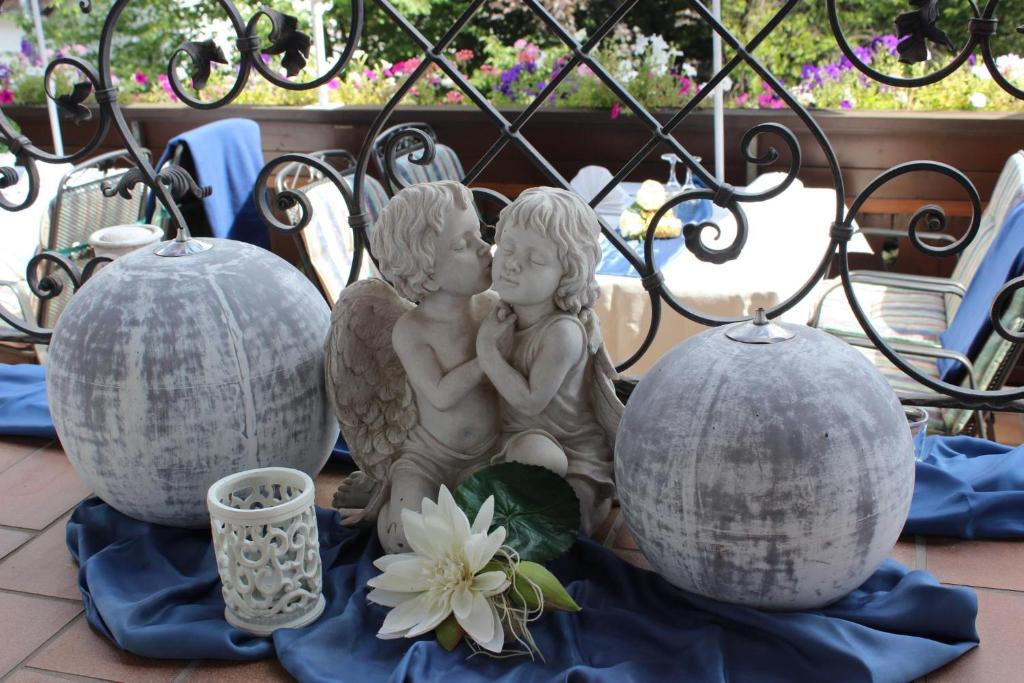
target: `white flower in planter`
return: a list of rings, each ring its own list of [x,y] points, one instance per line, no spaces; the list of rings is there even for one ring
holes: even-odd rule
[[[987,106],[989,101],[986,95],[982,93],[978,92],[973,92],[969,97],[969,101],[972,106],[979,109],[983,108]]]
[[[384,573],[366,582],[373,590],[367,596],[369,601],[392,608],[377,635],[384,639],[419,636],[435,629],[452,613],[466,635],[487,651],[500,653],[504,644],[504,630],[498,612],[490,598],[503,592],[510,585],[505,571],[482,571],[505,541],[506,533],[504,526],[487,533],[493,519],[494,499],[490,496],[480,509],[472,526],[446,487],[442,485],[437,504],[424,497],[421,514],[407,509],[401,513],[406,538],[414,552],[382,556],[373,564]]]

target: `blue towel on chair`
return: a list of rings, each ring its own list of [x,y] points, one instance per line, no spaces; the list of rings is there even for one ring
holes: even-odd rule
[[[963,299],[947,330],[940,335],[942,346],[947,349],[960,352],[972,359],[976,358],[985,342],[993,332],[990,316],[990,309],[995,296],[1007,281],[1024,274],[1024,204],[1020,204],[1009,213],[995,238],[985,254],[967,288]],[[966,370],[961,363],[948,359],[938,359],[937,364],[944,381],[958,383]]]
[[[238,240],[269,248],[269,236],[265,225],[257,212],[253,198],[255,181],[264,164],[259,126],[254,120],[231,118],[214,122],[188,131],[171,139],[158,163],[158,167],[172,157],[175,148],[179,145],[187,146],[194,164],[197,184],[212,186],[213,193],[203,200],[204,210],[214,237]],[[146,216],[152,215],[153,201],[151,197]]]
[[[470,658],[464,645],[448,653],[430,635],[413,640],[381,640],[375,637],[387,610],[366,602],[366,581],[378,573],[371,563],[382,552],[373,531],[341,528],[336,513],[317,510],[326,609],[321,619],[306,628],[278,630],[271,639],[252,636],[227,625],[209,531],[181,530],[142,523],[125,517],[95,498],[81,503],[67,524],[67,544],[80,565],[79,581],[88,622],[122,648],[150,658],[254,660],[276,656],[297,680],[310,683],[383,681],[477,683],[500,680],[509,683],[565,682],[597,683],[685,681],[712,683],[771,681],[864,681],[901,683],[925,675],[976,646],[976,596],[970,588],[940,586],[927,572],[910,571],[890,559],[861,588],[823,609],[797,613],[772,613],[720,603],[681,591],[653,573],[634,568],[598,544],[581,538],[566,555],[550,565],[583,609],[580,613],[552,613],[530,626],[546,660]]]

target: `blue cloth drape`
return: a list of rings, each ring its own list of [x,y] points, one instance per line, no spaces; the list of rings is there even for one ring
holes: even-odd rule
[[[1024,446],[1012,447],[982,439],[963,436],[952,437],[933,436],[925,438],[920,448],[920,460],[917,464],[914,497],[904,533],[972,538],[995,538],[1024,537]]]
[[[34,364],[0,364],[0,435],[39,437],[54,439],[56,435],[49,409],[45,381],[45,368]]]
[[[366,603],[366,580],[378,573],[371,562],[381,551],[373,533],[341,528],[336,514],[318,510],[326,610],[320,620],[305,629],[280,630],[271,638],[252,637],[229,626],[222,616],[224,607],[208,531],[171,530],[127,518],[95,498],[81,504],[67,524],[67,544],[80,565],[79,581],[89,622],[122,648],[147,657],[246,660],[276,656],[290,673],[305,683],[445,680],[450,683],[552,681],[606,682],[637,681],[849,681],[900,682],[912,680],[956,658],[976,645],[976,597],[971,589],[940,586],[927,572],[911,571],[889,560],[859,589],[824,609],[800,613],[771,613],[719,603],[678,590],[654,574],[627,565],[607,549],[583,538],[551,567],[584,610],[578,614],[551,613],[531,627],[546,661],[467,659],[464,647],[449,654],[431,638],[383,641],[374,637],[387,610]]]
[[[213,187],[213,193],[202,200],[205,213],[214,237],[244,241],[266,248],[270,246],[268,230],[257,212],[253,196],[255,181],[264,164],[259,125],[250,119],[230,118],[213,122],[185,132],[171,139],[158,162],[157,167],[170,160],[176,147],[183,145],[189,150],[195,169],[196,183]],[[151,196],[147,208],[147,220],[152,214],[154,201]]]

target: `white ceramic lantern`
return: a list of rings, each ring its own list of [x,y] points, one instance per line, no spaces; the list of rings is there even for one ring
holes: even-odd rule
[[[268,466],[288,466],[315,476],[326,462],[339,430],[326,398],[322,346],[330,323],[330,309],[314,286],[294,267],[266,250],[236,241],[212,240],[213,248],[177,257],[158,256],[150,246],[126,255],[103,268],[73,297],[57,323],[52,340],[47,381],[51,413],[64,449],[86,484],[107,503],[127,515],[150,522],[198,528],[209,523],[204,501],[209,486],[228,473]]]
[[[642,553],[659,573],[680,588],[722,601],[769,609],[805,609],[823,606],[849,593],[867,579],[890,553],[906,520],[913,492],[914,449],[901,405],[884,377],[855,349],[826,333],[802,326],[770,324],[761,317],[757,322],[714,329],[691,338],[670,351],[641,380],[627,404],[616,442],[616,480],[623,513]]]
[[[325,600],[322,594],[322,572],[314,498],[314,483],[307,474],[288,468],[260,468],[227,476],[214,484],[209,490],[207,499],[215,554],[222,583],[222,592],[225,603],[225,619],[232,625],[258,635],[269,635],[278,628],[299,628],[316,620],[324,610]]]

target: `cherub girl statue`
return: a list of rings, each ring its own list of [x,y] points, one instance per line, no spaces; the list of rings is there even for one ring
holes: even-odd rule
[[[328,393],[359,471],[346,479],[335,494],[334,505],[342,509],[346,525],[377,520],[378,535],[388,554],[409,551],[400,519],[403,507],[418,511],[424,497],[434,500],[442,483],[453,489],[463,477],[488,464],[496,449],[498,434],[497,396],[476,359],[476,337],[481,320],[495,307],[495,297],[480,295],[490,286],[491,248],[480,238],[480,225],[469,190],[455,181],[416,184],[399,192],[384,209],[371,234],[371,247],[381,270],[395,288],[378,279],[361,280],[344,289],[334,308],[330,333],[325,345]]]
[[[497,248],[492,269],[493,288],[504,302],[481,325],[476,346],[479,363],[499,394],[504,446],[494,461],[513,461],[544,466],[566,478],[580,498],[582,530],[591,534],[609,513],[614,493],[612,456],[616,432],[623,408],[611,383],[616,374],[603,344],[598,321],[591,308],[599,295],[594,271],[601,256],[599,223],[596,213],[576,194],[560,189],[541,187],[527,190],[501,212],[496,233]],[[511,352],[502,353],[511,336]]]

